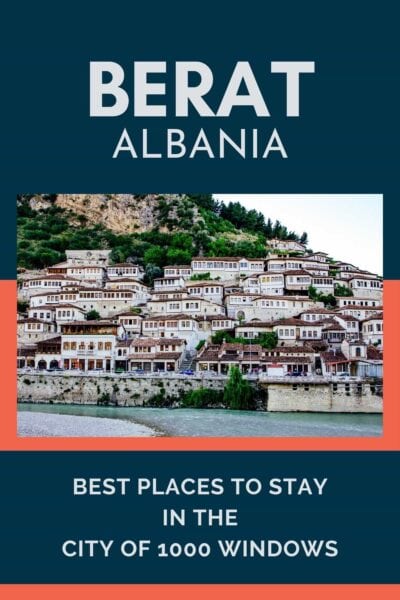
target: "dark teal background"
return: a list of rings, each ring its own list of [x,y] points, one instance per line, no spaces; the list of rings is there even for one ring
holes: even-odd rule
[[[15,452],[0,456],[2,480],[2,537],[0,547],[0,583],[365,583],[399,583],[398,542],[400,535],[400,489],[398,477],[398,454],[373,452],[273,452],[140,452],[63,452],[53,453]],[[153,549],[161,542],[208,542],[214,547],[217,539],[275,539],[283,541],[290,539],[338,539],[338,558],[249,558],[223,559],[217,551],[208,558],[157,558],[154,551],[145,554],[144,558],[123,558],[116,551],[107,558],[65,558],[61,552],[61,544],[67,539],[115,539],[114,548],[125,539],[151,539]],[[138,496],[134,493],[123,496],[72,496],[73,477],[108,477],[111,473],[113,477],[158,477],[158,490],[164,489],[171,476],[179,480],[188,477],[255,477],[265,482],[271,477],[329,477],[323,496],[307,496],[233,495],[228,484],[224,496]],[[161,527],[162,508],[238,508],[238,525],[234,527]]]
[[[3,185],[0,227],[0,278],[15,279],[15,197],[17,193],[129,193],[193,191],[223,193],[384,193],[384,276],[389,279],[400,278],[398,255],[399,204],[399,51],[398,16],[393,2],[383,1],[367,7],[364,2],[246,2],[239,4],[204,0],[198,3],[80,2],[20,2],[3,8],[1,67],[2,142],[0,147]],[[0,476],[2,487],[0,581],[22,582],[135,581],[261,582],[398,582],[399,494],[400,453],[223,453],[219,454],[165,453],[1,453]],[[140,570],[126,563],[71,562],[60,559],[57,550],[61,538],[95,536],[105,531],[113,537],[129,536],[141,514],[144,529],[151,521],[154,539],[160,535],[151,502],[139,513],[110,501],[71,502],[68,488],[71,475],[84,470],[93,475],[115,475],[129,468],[149,475],[209,474],[218,467],[218,472],[249,475],[273,468],[297,476],[326,470],[333,475],[333,492],[325,499],[309,503],[281,503],[273,516],[261,505],[254,514],[249,507],[244,524],[246,531],[261,534],[260,523],[266,523],[272,535],[335,536],[343,542],[342,558],[330,561],[248,561],[183,565],[143,561]],[[230,119],[134,119],[128,114],[119,118],[89,119],[89,60],[113,60],[124,65],[129,83],[130,64],[135,60],[167,60],[170,67],[177,60],[201,60],[212,66],[216,82],[210,102],[219,100],[236,60],[251,61],[273,117],[256,120],[249,109],[235,109]],[[290,157],[286,161],[274,156],[267,160],[244,160],[232,154],[224,159],[145,160],[111,159],[111,153],[124,126],[133,131],[146,127],[160,136],[170,126],[193,132],[203,126],[212,137],[220,126],[232,135],[240,128],[278,129]],[[285,118],[283,76],[270,76],[270,60],[315,60],[317,74],[304,76],[301,82],[301,118]]]
[[[399,157],[399,73],[398,14],[392,2],[384,1],[371,5],[361,2],[247,2],[236,5],[232,2],[203,0],[197,3],[165,2],[116,2],[20,3],[8,6],[2,56],[2,114],[3,216],[0,233],[2,245],[1,277],[15,277],[14,226],[14,197],[17,192],[92,192],[210,191],[222,193],[385,193],[385,278],[399,278],[398,258],[392,254],[399,216],[397,186]],[[264,93],[273,117],[256,120],[250,108],[234,108],[231,118],[135,119],[129,114],[116,118],[89,118],[89,60],[113,60],[125,66],[127,85],[131,82],[131,65],[134,60],[167,60],[169,68],[177,60],[202,60],[214,68],[215,89],[210,102],[220,99],[236,60],[250,60]],[[244,160],[233,154],[223,160],[205,158],[170,160],[110,159],[124,126],[133,131],[147,127],[160,136],[167,127],[179,127],[193,132],[204,126],[210,134],[221,126],[233,135],[240,127],[278,130],[290,156],[285,161],[274,155],[266,160]],[[317,74],[301,76],[301,118],[285,118],[284,76],[270,74],[270,60],[315,60]]]

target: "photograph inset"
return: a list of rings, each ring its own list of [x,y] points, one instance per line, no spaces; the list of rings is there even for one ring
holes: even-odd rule
[[[382,435],[383,334],[382,277],[382,196],[347,196],[180,194],[26,194],[17,196],[18,224],[18,321],[17,325],[18,435],[41,437],[178,436],[193,437],[358,437]]]

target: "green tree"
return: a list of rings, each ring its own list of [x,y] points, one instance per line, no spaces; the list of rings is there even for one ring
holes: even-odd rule
[[[146,265],[150,263],[155,265],[159,267],[165,266],[166,262],[166,253],[164,249],[160,247],[156,246],[152,246],[145,251],[144,256],[144,262]]]
[[[331,294],[327,294],[327,295],[320,294],[318,300],[324,303],[325,308],[333,308],[336,306],[337,302],[335,296]]]
[[[307,232],[303,232],[300,238],[300,243],[307,245],[308,241],[308,236]]]
[[[229,379],[224,389],[224,397],[223,395],[224,402],[228,408],[235,410],[247,410],[253,407],[253,393],[248,381],[244,380],[242,375],[238,367],[235,366],[230,369]]]
[[[308,289],[308,295],[310,299],[316,301],[319,299],[319,295],[316,288],[314,286],[310,285]]]
[[[145,272],[144,283],[147,285],[151,286],[153,285],[154,279],[159,278],[163,276],[163,270],[158,266],[152,263],[148,263],[145,268]]]
[[[278,340],[278,336],[276,332],[264,332],[266,333],[261,333],[256,340],[256,343],[260,344],[263,348],[269,349],[273,349],[277,346]]]
[[[167,252],[167,262],[170,264],[177,264],[186,265],[191,263],[192,255],[190,251],[171,247]]]
[[[336,284],[335,287],[335,296],[344,297],[348,297],[353,296],[353,293],[351,289],[346,287],[346,286],[340,284]]]
[[[29,306],[29,301],[27,300],[17,300],[17,312],[20,313],[24,313],[28,310]]]
[[[95,309],[91,310],[86,313],[86,320],[90,321],[91,320],[98,320],[100,319],[100,315]]]

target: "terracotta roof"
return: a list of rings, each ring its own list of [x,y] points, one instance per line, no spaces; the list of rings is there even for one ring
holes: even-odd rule
[[[367,358],[371,360],[383,360],[383,353],[379,349],[372,345],[367,346]]]
[[[47,268],[47,269],[63,267],[69,266],[69,263],[66,261],[52,265],[48,267]]]
[[[310,273],[302,269],[296,269],[294,270],[287,270],[285,273],[286,276],[297,275],[305,275],[311,277]]]
[[[199,322],[207,321],[222,320],[228,320],[234,322],[235,322],[235,318],[234,317],[230,317],[226,315],[220,314],[222,315],[203,315],[198,317]]]
[[[243,323],[241,325],[237,325],[236,328],[260,327],[264,327],[272,328],[274,321],[268,321],[270,322],[262,321],[258,321],[254,320],[254,321]]]
[[[123,282],[131,282],[138,283],[144,287],[147,287],[143,282],[133,277],[121,277],[117,278],[114,278],[106,282],[106,285],[108,285]]]
[[[308,324],[299,319],[293,318],[295,317],[289,317],[291,318],[281,319],[271,322],[272,326],[287,326],[285,325],[292,326],[300,326]]]
[[[153,338],[136,338],[130,341],[130,346],[134,347],[137,346],[137,347],[142,346],[148,346],[148,347],[152,346],[156,346],[159,342]]]
[[[370,316],[366,318],[361,320],[362,323],[369,321],[376,320],[380,321],[383,320],[383,313],[375,313],[377,314],[370,315]]]
[[[354,275],[354,277],[350,277],[349,280],[351,281],[354,279],[370,279],[375,280],[373,279],[380,280],[381,280],[381,277],[371,274],[363,274],[359,273],[361,274]],[[377,289],[379,289],[378,287]]]
[[[341,351],[330,351],[326,352],[321,352],[321,359],[326,363],[332,364],[337,363],[349,362],[347,358],[345,356]]]
[[[278,347],[270,351],[273,352],[279,352],[280,356],[283,353],[315,353],[314,349],[310,346],[306,344],[302,345],[304,346],[284,346]],[[268,350],[265,351],[268,352]]]
[[[37,307],[32,307],[32,309],[41,310],[46,306],[47,308],[45,309],[49,310],[51,309],[66,308],[72,308],[77,310],[83,313],[87,312],[86,311],[75,304],[59,304],[53,303],[55,304],[45,305],[41,305]]]
[[[208,350],[208,349],[200,355],[195,358],[195,362],[206,361],[218,361],[218,351],[212,350]]]
[[[88,327],[93,326],[99,326],[97,327],[106,326],[112,326],[116,328],[117,324],[111,321],[93,320],[83,320],[77,321],[79,320],[75,321],[72,321],[68,323],[62,324],[60,325],[63,327],[74,325],[78,325],[79,326],[83,325]]]
[[[188,294],[186,288],[177,288],[173,290],[158,290],[150,289],[149,292],[152,296],[164,295],[173,294],[178,294],[185,295],[187,298]],[[165,300],[169,298],[162,298],[161,300],[165,301]],[[153,301],[157,301],[155,300],[150,300]]]
[[[23,318],[18,320],[17,322],[20,323],[41,323],[50,325],[51,323],[48,321],[38,319],[36,318],[30,317],[28,318]]]
[[[139,265],[131,263],[128,263],[124,262],[126,263],[116,263],[111,265],[107,265],[106,269],[121,267],[126,267],[139,268]]]
[[[358,321],[354,316],[348,315],[336,314],[335,317],[335,319],[341,319],[345,321],[349,321],[358,322]]]
[[[286,356],[281,356],[277,357],[264,357],[262,358],[262,362],[269,363],[303,363],[311,363],[312,361],[313,360],[309,357],[299,356],[290,357]]]
[[[345,328],[338,323],[334,324],[334,323],[330,324],[326,325],[328,326],[323,327],[323,331],[345,331]]]
[[[164,271],[166,270],[164,269],[175,269],[187,269],[191,270],[191,266],[190,264],[188,265],[168,265],[163,267]]]
[[[300,314],[304,315],[305,314],[335,314],[335,311],[330,310],[323,308],[312,308],[314,309],[305,310],[300,313]]]
[[[181,357],[181,353],[177,352],[158,352],[154,353],[133,353],[128,356],[129,360],[134,360],[136,359],[141,360],[146,359],[150,360],[161,359],[177,359]]]
[[[51,275],[46,275],[41,277],[37,277],[30,279],[25,279],[24,282],[35,281],[41,281],[41,280],[45,281],[49,280],[72,281],[79,281],[79,279],[71,277],[64,275],[58,275],[55,274]]]
[[[57,336],[53,338],[51,338],[46,340],[38,341],[36,345],[38,350],[42,347],[48,345],[53,345],[51,344],[60,345],[61,348],[61,336]]]
[[[95,268],[100,269],[105,269],[106,267],[105,265],[91,264],[92,265],[74,264],[69,264],[68,267],[70,269],[91,269]]]

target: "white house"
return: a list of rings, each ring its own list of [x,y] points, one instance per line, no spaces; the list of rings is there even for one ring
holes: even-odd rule
[[[18,342],[22,344],[30,344],[38,342],[54,336],[55,328],[55,324],[51,322],[34,318],[19,318],[17,322],[17,334]]]
[[[209,333],[199,328],[199,319],[195,317],[184,314],[172,314],[167,316],[159,316],[155,315],[144,318],[142,324],[142,335],[148,337],[165,338],[180,338],[186,341],[188,349],[194,350],[200,340],[208,339]]]
[[[164,278],[173,277],[181,277],[186,280],[190,278],[192,274],[191,265],[171,265],[164,267]]]
[[[76,284],[80,281],[75,277],[70,277],[66,275],[46,275],[41,277],[37,277],[30,279],[25,279],[22,283],[20,290],[21,297],[28,299],[33,295],[42,293],[59,292],[62,287]]]
[[[146,337],[142,338],[136,338],[130,343],[128,355],[128,362],[130,370],[142,369],[146,372],[174,372],[178,371],[183,359],[185,353],[186,343],[184,339],[176,338],[153,338]]]
[[[136,264],[128,263],[115,263],[117,264],[110,265],[106,267],[106,272],[107,276],[110,280],[114,279],[125,278],[142,279],[144,276],[144,272],[143,268]]]
[[[358,276],[349,278],[349,284],[350,288],[353,292],[354,296],[364,298],[379,300],[381,300],[382,296],[382,290],[383,286],[382,281],[375,277],[371,276],[372,277],[358,275]]]
[[[157,315],[182,313],[189,315],[200,317],[206,315],[218,315],[225,314],[225,308],[221,305],[201,297],[189,296],[183,299],[167,300],[152,300],[147,303],[147,308],[150,314],[159,314]]]
[[[368,317],[362,321],[362,332],[363,340],[369,344],[374,345],[380,348],[383,348],[383,314],[377,313]]]
[[[141,315],[130,312],[124,312],[117,315],[116,314],[116,318],[118,323],[123,326],[124,330],[124,338],[130,339],[137,336],[141,333],[143,317]]]
[[[78,369],[84,371],[96,369],[102,369],[105,371],[110,371],[114,370],[115,353],[114,352],[119,328],[116,323],[101,321],[77,321],[61,325],[61,351],[62,367],[65,369]]]
[[[218,278],[226,280],[238,279],[242,276],[246,276],[264,271],[264,259],[248,259],[241,257],[198,257],[193,259],[191,264],[192,274],[209,273],[213,279]]]
[[[184,288],[185,282],[184,278],[179,275],[177,276],[171,276],[160,278],[156,278],[153,283],[155,291],[159,291],[178,290]]]
[[[267,247],[273,248],[279,250],[287,251],[304,252],[306,251],[306,246],[298,241],[292,240],[282,240],[277,238],[273,238],[267,241]]]
[[[199,297],[207,299],[215,303],[221,304],[223,300],[224,294],[224,286],[218,282],[208,281],[186,281],[186,289],[189,294],[194,297]]]

